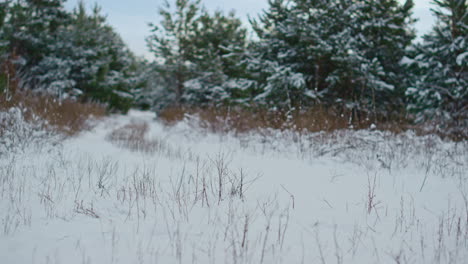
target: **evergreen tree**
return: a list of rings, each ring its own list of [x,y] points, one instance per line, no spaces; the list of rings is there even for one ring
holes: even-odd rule
[[[162,90],[167,90],[166,87],[160,87],[163,85],[164,81],[160,74],[155,70],[156,67],[154,62],[151,63],[144,59],[137,59],[136,70],[139,79],[142,80],[141,85],[132,91],[135,97],[135,106],[140,109],[147,110],[161,109],[167,105],[164,99],[164,97],[160,98]]]
[[[194,78],[186,82],[185,101],[194,104],[214,104],[224,102],[232,101],[243,98],[242,91],[249,82],[245,79],[245,69],[240,63],[241,58],[246,48],[246,30],[243,28],[240,20],[236,18],[232,11],[227,17],[218,10],[212,15],[203,9],[200,16],[196,21],[195,36],[192,43],[194,47],[194,55],[191,61],[194,66]]]
[[[9,51],[21,57],[25,65],[23,65],[25,70],[36,65],[46,55],[50,53],[48,45],[56,41],[57,31],[61,26],[67,25],[69,21],[69,17],[63,6],[65,0],[20,0],[12,2],[8,19],[8,23],[5,24],[4,31],[5,35],[9,40]],[[30,86],[34,86],[34,80],[29,79],[23,81],[28,81]]]
[[[437,18],[437,22],[432,31],[423,37],[423,42],[415,46],[414,58],[408,62],[419,75],[412,87],[408,89],[407,93],[412,100],[409,108],[417,113],[417,121],[441,121],[442,128],[451,127],[466,136],[466,129],[468,125],[468,5],[465,0],[436,0],[432,3],[437,7],[433,11]]]
[[[245,71],[244,66],[239,63],[246,48],[246,31],[242,26],[242,22],[231,13],[227,17],[218,11],[212,14],[201,8],[200,1],[178,0],[175,3],[175,10],[171,11],[168,1],[159,13],[163,16],[162,28],[151,24],[153,34],[147,39],[149,47],[154,53],[156,57],[155,69],[160,79],[158,87],[167,87],[163,90],[159,90],[160,97],[171,103],[178,104],[192,104],[203,105],[231,101],[231,99],[238,99],[243,97],[242,91],[250,83],[244,76]]]
[[[63,6],[64,0],[19,0],[0,3],[0,67],[3,68],[0,83],[4,83],[7,78],[19,77],[6,76],[19,70],[23,87],[47,92],[62,98],[71,97],[95,100],[108,104],[111,109],[126,111],[133,105],[132,91],[143,85],[144,81],[137,72],[136,60],[114,29],[106,24],[105,18],[100,14],[100,9],[96,6],[91,14],[87,14],[83,1],[72,13],[66,12]]]
[[[413,21],[409,16],[413,1],[409,1],[403,6],[392,0],[296,0],[292,1],[270,0],[270,8],[257,21],[253,21],[253,26],[260,40],[256,45],[254,57],[249,60],[249,68],[255,72],[261,91],[257,98],[260,102],[288,108],[307,106],[316,103],[338,106],[337,104],[363,111],[382,111],[392,107],[385,104],[396,97],[388,97],[388,91],[394,91],[401,78],[399,64],[406,48],[415,36],[410,26]]]
[[[400,110],[404,108],[404,97],[405,89],[404,80],[408,77],[400,63],[406,53],[406,49],[411,45],[412,41],[415,37],[415,33],[411,26],[415,21],[411,16],[411,11],[414,6],[413,0],[407,0],[404,5],[400,5],[397,0],[364,0],[360,9],[359,16],[354,23],[353,35],[356,36],[356,42],[357,50],[360,50],[364,60],[361,67],[364,67],[367,79],[370,83],[371,93],[366,97],[371,100],[374,108],[378,103],[382,109],[389,109],[396,108]]]
[[[126,112],[131,106],[133,102],[132,90],[142,83],[137,77],[134,57],[114,30],[106,24],[105,18],[100,13],[100,8],[96,5],[91,15],[87,14],[84,3],[80,2],[78,6],[71,15],[70,26],[58,28],[55,42],[49,43],[48,47],[51,52],[42,58],[38,64],[31,68],[31,72],[38,84],[50,92],[61,97],[72,96],[95,100],[108,104],[111,109],[120,110]]]
[[[313,59],[300,43],[301,39],[301,33],[305,31],[301,19],[305,19],[298,11],[295,6],[288,5],[286,1],[280,0],[269,0],[269,9],[257,20],[251,21],[252,25],[260,40],[252,45],[253,52],[247,61],[248,67],[257,81],[259,88],[257,92],[256,101],[274,106],[287,107],[291,108],[294,105],[302,104],[303,98],[307,93],[307,81],[310,76],[305,76],[310,70],[300,68],[303,66],[311,66],[301,63],[308,59]]]
[[[50,44],[57,41],[57,34],[60,28],[68,26],[69,20],[69,14],[64,10],[63,3],[66,1],[56,0],[42,0],[38,1],[24,0],[8,1],[1,4],[4,12],[2,33],[0,37],[3,41],[5,54],[4,55],[5,62],[4,67],[8,68],[8,72],[20,72],[20,76],[22,81],[22,86],[36,89],[40,86],[31,69],[37,66],[42,60],[53,52],[50,48]]]
[[[0,3],[0,63],[1,65],[1,60],[4,55],[6,54],[8,46],[8,40],[6,37],[5,32],[5,28],[6,17],[9,12],[9,1],[5,1],[7,2]]]
[[[2,2],[4,3],[0,3],[0,95],[7,89],[8,81],[8,75],[5,68],[6,65],[5,65],[7,57],[8,45],[9,43],[7,37],[6,39],[5,31],[4,26],[5,28],[6,17],[9,12],[8,12],[10,2]]]
[[[195,22],[199,16],[200,4],[200,0],[190,1],[192,0],[176,0],[175,5],[175,11],[171,12],[171,5],[166,1],[160,10],[160,14],[163,18],[161,27],[150,23],[151,30],[153,34],[147,38],[147,42],[150,49],[155,55],[156,59],[161,61],[161,67],[158,67],[160,74],[164,77],[169,90],[173,91],[175,96],[173,99],[175,104],[181,104],[184,90],[184,83],[193,77],[193,65],[191,61],[194,55],[192,41],[196,38],[195,33]]]

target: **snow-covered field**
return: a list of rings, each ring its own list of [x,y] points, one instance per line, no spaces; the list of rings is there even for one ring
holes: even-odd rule
[[[0,153],[0,263],[168,263],[266,263],[468,263],[468,143],[445,142],[436,137],[416,137],[410,132],[397,136],[377,131],[342,131],[331,134],[306,134],[265,130],[243,135],[206,134],[196,126],[191,118],[173,127],[166,127],[153,120],[153,114],[133,111],[127,116],[115,116],[102,121],[94,130],[57,144],[57,138],[48,138],[49,142],[29,140],[27,144],[10,145],[9,152]]]

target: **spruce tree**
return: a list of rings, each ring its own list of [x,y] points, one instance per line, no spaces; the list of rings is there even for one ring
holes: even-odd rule
[[[8,53],[9,41],[5,31],[5,25],[8,21],[7,20],[7,15],[9,14],[10,2],[11,1],[5,1],[7,2],[0,3],[0,65],[2,65],[2,63],[5,59],[6,54]]]
[[[192,41],[196,38],[195,34],[195,22],[199,15],[200,5],[200,0],[190,1],[192,0],[176,0],[175,5],[175,11],[171,12],[171,5],[166,1],[159,12],[163,19],[160,26],[150,23],[152,35],[147,38],[147,42],[150,49],[155,55],[156,59],[161,61],[161,66],[159,67],[160,73],[165,79],[169,90],[172,90],[175,96],[174,103],[179,105],[182,101],[182,97],[184,92],[184,83],[193,77],[193,65],[190,60],[194,57]]]
[[[136,76],[135,59],[118,34],[106,22],[105,17],[101,15],[101,10],[97,5],[93,8],[92,13],[88,14],[83,2],[79,2],[78,6],[71,15],[71,25],[60,29],[57,41],[49,45],[54,52],[43,60],[39,66],[34,68],[35,74],[49,90],[55,86],[61,91],[73,96],[83,94],[82,98],[96,100],[108,104],[111,109],[126,111],[131,107],[133,100],[132,90],[140,84]]]
[[[5,33],[4,28],[9,7],[9,2],[2,2],[4,3],[0,3],[0,96],[7,88],[8,90],[9,77],[7,72],[5,68],[5,64],[7,59],[8,49],[8,45],[9,43],[7,38],[6,37]]]
[[[290,108],[301,104],[305,101],[304,95],[307,94],[307,85],[306,80],[310,80],[309,70],[301,67],[313,66],[313,64],[305,65],[303,62],[307,60],[314,60],[315,56],[306,53],[314,51],[307,50],[301,43],[305,23],[300,20],[307,19],[298,12],[297,6],[293,6],[282,0],[270,0],[268,10],[256,20],[251,21],[253,27],[260,40],[252,45],[253,50],[247,61],[249,70],[250,70],[258,83],[257,95],[255,99],[257,102],[266,104],[273,107],[277,106],[286,108]],[[314,37],[312,33],[310,37]]]
[[[276,106],[291,108],[307,106],[317,103],[335,107],[339,106],[369,112],[381,112],[393,107],[397,86],[402,78],[399,63],[406,48],[415,36],[410,27],[412,23],[411,14],[412,2],[408,0],[404,7],[394,0],[296,0],[292,1],[270,0],[270,7],[257,21],[253,21],[253,26],[259,38],[253,56],[249,62],[249,67],[256,74],[261,93],[257,96],[258,101]]]
[[[60,0],[44,0],[38,1],[22,0],[16,1],[7,1],[0,4],[1,8],[0,14],[1,20],[1,24],[0,49],[3,53],[3,66],[8,68],[8,76],[14,72],[15,77],[10,76],[7,78],[16,78],[21,77],[22,85],[30,88],[37,87],[37,82],[30,70],[35,66],[46,56],[51,52],[48,45],[54,42],[56,38],[58,29],[68,23],[68,15],[63,6],[64,1]]]
[[[432,2],[436,7],[433,12],[437,18],[436,24],[431,32],[423,36],[423,42],[415,46],[414,59],[409,61],[411,67],[419,74],[412,86],[406,91],[412,101],[408,108],[417,114],[417,121],[437,121],[442,129],[451,129],[456,134],[467,136],[468,118],[468,14],[468,3],[464,0],[436,0]]]
[[[4,26],[5,28],[6,17],[9,12],[9,3],[7,0],[6,2],[0,3],[0,64],[2,59],[2,58],[7,51],[8,43],[8,39],[6,38],[5,31]]]
[[[388,110],[395,109],[399,111],[404,110],[404,98],[405,88],[404,81],[408,76],[404,69],[400,63],[415,37],[415,33],[412,26],[415,21],[411,16],[414,5],[413,0],[407,0],[404,5],[400,5],[397,0],[364,0],[359,10],[357,19],[354,21],[353,36],[356,36],[356,49],[361,51],[363,61],[360,66],[365,69],[364,75],[369,83],[370,92],[367,92],[367,99],[372,106],[384,110]]]
[[[194,66],[194,77],[186,82],[185,101],[192,104],[204,105],[209,104],[225,103],[243,98],[242,91],[247,83],[244,74],[245,70],[240,63],[241,58],[246,48],[246,30],[243,28],[240,20],[236,18],[233,12],[226,16],[222,12],[216,11],[213,15],[204,9],[196,21],[195,36],[192,43],[194,55],[191,61]]]
[[[25,87],[47,92],[61,98],[73,97],[85,100],[95,100],[108,104],[111,109],[126,111],[131,107],[133,100],[131,90],[140,85],[141,81],[136,76],[134,64],[135,59],[113,28],[106,24],[105,17],[101,16],[100,8],[96,6],[91,14],[87,13],[83,2],[80,2],[72,14],[63,11],[62,1],[19,1],[12,4],[6,28],[9,52],[20,56],[21,60],[15,60],[23,63],[21,67],[22,77]],[[33,20],[29,22],[27,18],[32,16]]]
[[[154,52],[156,59],[154,67],[160,81],[158,87],[160,98],[173,104],[211,105],[209,104],[227,103],[244,97],[243,92],[250,83],[246,78],[244,66],[239,63],[246,50],[246,31],[242,26],[241,22],[232,12],[227,16],[218,11],[212,14],[207,11],[200,6],[200,1],[178,0],[175,3],[175,10],[171,11],[171,7],[167,1],[159,13],[163,16],[162,27],[150,24],[153,34],[147,39],[150,49]]]
[[[11,52],[21,56],[25,64],[25,69],[36,65],[46,55],[50,53],[49,44],[55,42],[57,34],[57,30],[61,27],[67,25],[69,21],[69,17],[64,8],[64,4],[65,0],[19,0],[12,3],[8,22],[5,26],[4,31],[6,36],[9,40],[9,48]],[[30,85],[34,87],[34,80],[26,80],[31,82]]]

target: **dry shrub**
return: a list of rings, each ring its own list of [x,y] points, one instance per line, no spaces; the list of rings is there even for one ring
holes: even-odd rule
[[[191,112],[188,108],[184,107],[168,107],[158,113],[159,119],[167,124],[165,125],[173,125],[183,120],[185,116],[185,114]]]
[[[375,129],[392,132],[398,134],[410,130],[421,136],[426,135],[437,135],[442,138],[457,141],[467,140],[468,136],[467,129],[462,125],[454,125],[441,129],[441,122],[433,121],[431,123],[417,124],[413,124],[410,117],[403,114],[385,115],[381,115],[375,116],[369,113],[340,108],[326,108],[322,106],[317,106],[302,110],[298,110],[290,112],[282,111],[273,111],[257,107],[246,108],[242,107],[174,107],[165,109],[158,114],[159,119],[163,121],[167,125],[173,125],[187,117],[197,116],[198,126],[213,132],[230,132],[239,133],[268,128],[283,130],[292,130],[300,132],[318,132],[323,131],[330,132],[343,129],[369,129],[375,125]]]
[[[149,130],[149,125],[145,122],[140,122],[134,121],[130,123],[114,130],[108,135],[107,134],[107,139],[118,146],[129,149],[133,151],[148,153],[153,153],[161,147],[159,142],[155,140],[146,139],[146,135]]]
[[[3,76],[6,82],[3,87],[4,91],[0,90],[0,112],[5,112],[11,109],[20,110],[23,120],[47,130],[59,132],[69,136],[74,135],[83,130],[90,128],[90,123],[86,121],[92,118],[100,118],[106,114],[106,110],[105,106],[95,103],[85,102],[81,102],[71,99],[59,100],[51,95],[34,92],[22,89],[20,85],[21,81],[14,61],[19,58],[14,52],[0,64],[0,76]],[[6,124],[0,124],[0,135],[3,127]]]
[[[0,93],[0,111],[7,111],[13,108],[17,108],[22,111],[24,118],[27,122],[42,122],[45,129],[52,130],[71,136],[76,134],[81,131],[90,128],[90,123],[86,121],[92,118],[100,118],[106,114],[106,108],[102,105],[94,103],[82,103],[71,99],[59,100],[49,95],[40,94],[29,91],[17,90],[15,94],[9,95],[5,93]]]
[[[384,116],[375,118],[365,113],[357,113],[356,111],[339,109],[327,108],[321,106],[317,106],[303,110],[298,110],[290,112],[282,111],[273,111],[262,108],[255,107],[251,108],[235,107],[215,107],[201,108],[175,107],[166,109],[159,113],[159,118],[168,125],[172,125],[182,120],[187,116],[197,116],[200,122],[201,127],[214,132],[222,132],[233,131],[237,133],[247,132],[253,130],[268,128],[306,132],[332,131],[351,128],[358,129],[364,129],[369,128],[372,124],[376,124],[379,129],[389,130],[393,132],[400,132],[405,130],[409,126],[407,119],[401,118],[392,121],[388,121]]]

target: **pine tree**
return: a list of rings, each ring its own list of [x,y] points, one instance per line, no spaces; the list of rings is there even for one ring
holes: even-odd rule
[[[134,105],[138,108],[144,110],[160,110],[168,106],[168,102],[163,98],[167,98],[167,95],[162,92],[166,90],[164,84],[164,80],[159,73],[155,70],[156,68],[155,62],[149,62],[145,59],[139,58],[136,62],[136,72],[138,73],[137,77],[140,81],[140,85],[131,91],[135,97],[135,101]],[[172,102],[175,100],[168,100]]]
[[[0,3],[0,66],[4,61],[8,52],[9,42],[9,40],[6,34],[5,29],[7,21],[7,15],[8,15],[10,11],[9,12],[11,2],[9,1],[5,1],[7,2]]]
[[[246,48],[246,30],[243,28],[240,20],[236,18],[232,11],[227,17],[222,12],[216,11],[212,16],[208,11],[203,10],[196,22],[195,34],[196,38],[192,41],[194,55],[190,62],[194,64],[194,71],[195,77],[186,82],[185,102],[201,105],[206,104],[226,103],[243,97],[241,92],[246,82],[244,72],[244,68],[240,63],[241,58]]]
[[[313,51],[307,49],[301,42],[306,18],[295,5],[288,4],[285,0],[269,0],[269,9],[257,20],[250,21],[260,40],[252,45],[253,52],[247,61],[249,70],[253,72],[252,74],[258,83],[258,95],[254,98],[257,102],[280,107],[290,108],[304,103],[308,85],[310,69],[303,69],[309,66],[303,63],[306,60],[314,60]],[[311,33],[311,37],[315,36]]]
[[[84,97],[110,104],[110,108],[126,112],[131,107],[133,100],[132,89],[137,88],[140,84],[136,74],[136,62],[133,55],[113,28],[106,24],[106,19],[101,14],[100,8],[96,5],[93,9],[91,14],[87,13],[83,2],[80,2],[72,15],[71,27],[63,28],[60,32],[60,39],[51,46],[54,51],[53,56],[44,61],[44,67],[37,67],[37,70],[45,69],[41,78],[54,74],[55,70],[68,72],[59,75],[71,80],[58,80],[61,85],[70,84],[72,94],[83,93]]]
[[[64,0],[19,0],[0,3],[0,60],[0,68],[8,68],[9,75],[19,69],[22,87],[46,92],[61,98],[73,97],[77,99],[88,100],[95,100],[108,104],[109,108],[125,112],[133,105],[133,96],[132,91],[142,86],[144,81],[137,72],[136,59],[113,28],[107,24],[98,6],[94,8],[92,14],[87,14],[83,0],[79,3],[77,8],[72,13],[65,11],[63,6]],[[5,76],[0,76],[0,83],[4,82]]]
[[[411,45],[412,41],[415,37],[415,33],[412,27],[415,21],[411,16],[411,11],[414,6],[413,0],[407,0],[404,5],[400,5],[397,0],[364,0],[359,10],[357,19],[352,23],[357,26],[353,29],[353,36],[356,36],[356,49],[361,51],[363,59],[360,66],[365,69],[364,73],[368,82],[371,91],[367,93],[368,105],[372,104],[373,108],[377,107],[381,110],[402,109],[404,105],[403,99],[405,90],[404,81],[407,77],[407,75],[400,63],[406,53],[406,49]]]
[[[69,17],[63,6],[66,0],[19,0],[12,3],[10,10],[10,15],[4,30],[6,36],[9,40],[9,44],[10,52],[21,56],[25,64],[25,69],[35,65],[46,55],[50,52],[48,44],[55,41],[57,30],[62,26],[66,25],[69,21]],[[30,86],[33,86],[35,80],[25,80],[30,82]]]
[[[179,0],[175,1],[175,10],[171,11],[168,1],[159,13],[163,16],[162,27],[151,24],[153,34],[147,39],[150,49],[154,52],[156,59],[155,69],[160,80],[158,87],[166,86],[165,90],[159,89],[160,98],[173,104],[190,104],[203,105],[225,103],[235,99],[243,98],[242,90],[249,84],[244,75],[244,66],[239,63],[246,48],[246,31],[242,26],[241,21],[232,13],[226,16],[219,11],[211,14],[200,6],[200,1]]]
[[[133,100],[131,90],[142,84],[135,72],[135,59],[113,28],[106,24],[106,20],[102,15],[99,7],[95,6],[91,15],[87,13],[82,0],[72,14],[67,14],[67,23],[57,27],[44,43],[34,51],[38,55],[33,56],[29,53],[24,58],[26,63],[23,68],[25,73],[23,78],[27,79],[30,86],[37,90],[42,90],[61,98],[70,97],[95,100],[108,104],[110,109],[126,111],[132,106]],[[26,29],[34,32],[35,29]],[[41,27],[45,26],[37,22]]]
[[[259,37],[254,57],[250,61],[250,68],[256,72],[261,93],[256,97],[261,102],[287,108],[303,107],[316,103],[337,107],[337,105],[362,111],[373,112],[382,111],[393,106],[392,100],[398,96],[391,91],[399,90],[395,87],[402,79],[399,63],[404,54],[405,49],[415,36],[410,27],[413,21],[411,16],[412,1],[408,1],[403,7],[395,0],[297,0],[293,1],[271,0],[269,10],[257,21],[253,21],[253,26]]]
[[[10,76],[15,71],[15,77],[9,76],[11,78],[21,77],[24,86],[33,87],[37,87],[37,82],[30,70],[35,66],[46,56],[51,52],[48,45],[55,41],[58,29],[68,23],[68,15],[65,11],[63,5],[64,1],[56,0],[45,0],[37,1],[20,0],[16,1],[7,1],[0,4],[1,9],[0,14],[0,49],[3,53],[3,69],[7,68]],[[17,76],[17,72],[20,72],[19,76]]]
[[[8,45],[9,43],[4,31],[5,31],[4,26],[5,28],[6,17],[9,11],[9,2],[2,2],[4,3],[0,3],[0,96],[7,88],[8,90],[8,82],[9,82],[7,74],[5,67],[5,65],[7,57]]]
[[[436,0],[432,2],[436,7],[433,11],[437,18],[437,22],[432,31],[423,37],[423,42],[415,46],[415,55],[410,64],[419,75],[412,87],[407,90],[407,94],[412,100],[409,108],[417,113],[417,121],[427,121],[431,120],[440,122],[441,128],[447,129],[450,127],[466,137],[466,130],[468,123],[468,3],[464,0]]]
[[[196,38],[195,34],[195,22],[199,15],[200,5],[200,0],[190,1],[192,0],[176,0],[175,5],[175,11],[171,13],[171,5],[166,1],[160,10],[160,14],[163,18],[161,27],[150,23],[151,30],[153,34],[147,38],[147,42],[150,49],[155,55],[157,60],[161,60],[160,74],[165,78],[168,89],[173,91],[175,95],[174,103],[179,105],[182,101],[182,97],[184,92],[184,83],[193,77],[193,64],[190,62],[194,55],[192,41]]]
[[[7,2],[0,3],[0,65],[1,63],[2,57],[6,54],[8,45],[8,41],[7,39],[4,30],[5,32],[4,26],[5,28],[6,17],[9,12],[9,1],[5,1]]]

